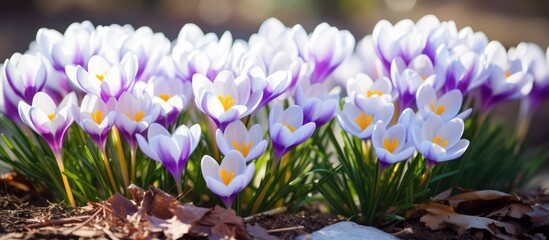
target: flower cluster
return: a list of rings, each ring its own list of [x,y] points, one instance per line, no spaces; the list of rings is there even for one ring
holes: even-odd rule
[[[355,45],[355,39],[350,32],[322,23],[308,34],[300,24],[289,28],[276,19],[268,19],[248,41],[234,40],[228,30],[220,37],[213,33],[205,33],[195,24],[185,24],[173,44],[161,33],[156,33],[146,26],[136,29],[129,25],[94,26],[87,21],[70,25],[64,33],[49,29],[40,29],[28,52],[14,54],[1,66],[2,98],[1,111],[14,121],[22,121],[46,140],[56,155],[60,155],[65,133],[74,119],[105,154],[107,135],[121,133],[132,150],[132,181],[135,180],[134,158],[137,147],[148,157],[163,164],[173,176],[181,194],[181,177],[189,157],[202,140],[202,131],[214,133],[218,151],[224,156],[220,164],[208,155],[202,157],[201,169],[206,185],[230,207],[236,195],[250,183],[256,171],[254,160],[261,157],[271,143],[275,166],[290,151],[309,139],[315,131],[335,118],[344,131],[365,141],[370,141],[382,167],[410,158],[417,150],[430,165],[460,157],[468,147],[469,141],[462,138],[465,120],[471,112],[471,108],[461,112],[466,99],[477,97],[478,108],[485,113],[504,100],[523,98],[531,113],[549,93],[549,50],[546,56],[536,44],[523,43],[507,51],[498,41],[489,42],[485,35],[468,27],[458,30],[453,22],[440,22],[435,16],[425,16],[415,23],[410,20],[403,20],[393,25],[384,19],[376,25],[372,34],[364,37]],[[205,127],[176,125],[177,119],[196,109],[206,120]],[[249,123],[261,118],[261,109],[266,109],[268,120],[249,127]],[[268,129],[269,141],[264,139],[264,129]],[[340,110],[340,98],[345,102]],[[347,91],[340,96],[341,87]]]

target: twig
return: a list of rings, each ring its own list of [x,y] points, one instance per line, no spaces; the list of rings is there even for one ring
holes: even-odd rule
[[[412,228],[406,227],[408,228],[405,228],[397,232],[393,233],[390,234],[396,237],[406,234],[413,234],[413,232]]]
[[[97,229],[100,229],[102,231],[111,239],[115,240],[119,240],[120,238],[116,236],[113,232],[106,228],[98,225],[97,224],[93,226]]]
[[[89,218],[80,224],[70,229],[64,233],[64,235],[68,235],[79,229],[87,224],[99,214],[100,210],[98,209],[93,215],[89,216]]]
[[[81,217],[76,217],[60,219],[54,219],[46,220],[45,222],[41,223],[31,224],[26,227],[28,228],[39,228],[48,226],[61,225],[72,223],[79,223],[81,222],[89,216],[79,216]]]
[[[244,218],[244,221],[248,221],[257,216],[264,215],[274,215],[280,213],[286,212],[287,211],[287,207],[283,206],[284,207],[281,207],[273,209],[263,212],[248,216],[249,217]]]
[[[291,227],[275,229],[267,230],[268,233],[274,233],[290,231],[296,230],[300,230],[304,229],[304,226],[294,226],[296,227]]]

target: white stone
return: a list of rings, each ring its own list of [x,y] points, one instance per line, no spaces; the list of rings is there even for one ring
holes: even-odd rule
[[[311,234],[307,236],[300,236],[295,240],[304,240],[308,239],[319,240],[329,240],[342,239],[351,240],[358,239],[365,240],[363,239],[382,240],[398,240],[398,238],[390,234],[384,232],[374,227],[360,225],[353,222],[348,221],[344,221],[326,227]]]

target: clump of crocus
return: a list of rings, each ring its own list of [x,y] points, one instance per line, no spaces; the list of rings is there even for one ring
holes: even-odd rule
[[[241,121],[236,121],[229,124],[224,131],[217,129],[216,134],[216,142],[219,149],[223,155],[227,155],[231,151],[235,151],[241,154],[247,162],[259,158],[265,151],[268,145],[266,140],[262,139],[262,130],[260,125],[258,124],[253,125],[248,132],[245,126]]]
[[[202,174],[210,190],[221,198],[227,208],[230,208],[235,197],[241,191],[251,182],[255,172],[255,164],[251,163],[246,167],[246,161],[240,153],[234,151],[230,151],[219,164],[211,157],[207,155],[202,158],[201,165]]]
[[[196,148],[201,139],[201,131],[200,127],[197,123],[190,128],[184,125],[179,126],[171,135],[161,124],[153,123],[149,128],[147,134],[147,141],[141,134],[137,134],[136,137],[140,148],[143,153],[152,159],[163,164],[163,165],[172,175],[176,183],[179,194],[182,194],[181,177],[190,155]]]
[[[56,159],[64,185],[67,196],[71,206],[75,207],[75,203],[69,183],[67,178],[64,174],[64,167],[62,157],[62,147],[65,134],[69,127],[73,121],[73,117],[70,111],[71,106],[76,105],[76,93],[69,93],[58,106],[55,103],[48,94],[39,91],[34,97],[32,101],[32,106],[23,101],[19,102],[19,115],[24,123],[44,138],[50,147]]]
[[[289,151],[305,141],[312,136],[316,127],[315,122],[303,123],[303,112],[302,108],[296,105],[291,106],[283,111],[281,105],[274,105],[269,116],[269,131],[273,145],[274,157],[273,165],[276,165],[285,154]]]

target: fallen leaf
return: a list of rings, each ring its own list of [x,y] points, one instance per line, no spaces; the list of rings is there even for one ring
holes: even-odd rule
[[[517,219],[520,219],[527,215],[528,213],[532,211],[532,207],[526,204],[520,203],[514,203],[507,205],[498,210],[492,212],[485,216],[491,218],[496,217],[500,218],[509,217]]]
[[[544,206],[540,204],[536,204],[532,206],[532,211],[527,214],[530,218],[533,227],[536,227],[549,226],[549,209]]]
[[[198,207],[191,204],[185,204],[183,205],[179,205],[178,207],[174,208],[171,209],[172,212],[181,222],[190,224],[195,222],[199,220],[206,214],[211,211],[211,209]]]
[[[138,210],[134,203],[130,200],[124,197],[124,196],[117,192],[112,196],[105,201],[109,204],[112,211],[121,218],[125,220],[129,216],[135,214]]]
[[[184,223],[180,221],[175,216],[165,221],[167,222],[160,225],[165,228],[164,232],[165,236],[169,238],[170,239],[178,239],[183,237],[184,235],[188,233],[192,225]]]
[[[152,186],[150,190],[153,194],[153,199],[150,206],[149,210],[147,211],[149,215],[157,217],[163,219],[171,219],[174,215],[170,209],[174,209],[178,207],[180,203],[175,198],[161,190]]]
[[[266,229],[262,227],[257,224],[253,225],[249,224],[246,224],[246,231],[247,229],[249,235],[254,239],[263,240],[276,240],[280,238],[278,238],[269,234]]]
[[[145,194],[145,190],[141,188],[134,184],[131,184],[131,185],[127,187],[127,191],[129,192],[132,197],[133,200],[139,205],[140,205],[142,201]]]
[[[517,232],[515,226],[509,223],[504,222],[484,217],[480,217],[461,214],[454,212],[452,207],[440,204],[433,203],[428,205],[430,207],[424,208],[428,213],[421,217],[420,221],[433,230],[443,229],[449,225],[454,226],[457,232],[461,235],[468,229],[474,228],[486,230],[495,236],[504,239],[513,239],[513,237]],[[507,234],[500,231],[500,228],[503,228]]]

